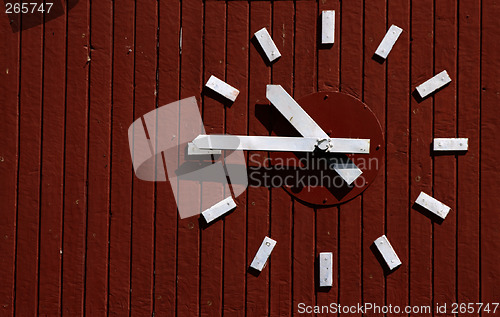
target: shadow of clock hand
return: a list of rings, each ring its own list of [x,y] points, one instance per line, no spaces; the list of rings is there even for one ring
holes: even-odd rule
[[[335,163],[344,166],[351,162],[350,158],[344,154],[327,153],[320,151],[315,151],[313,154],[309,153],[280,153],[278,157],[286,157],[286,161],[305,161],[310,160],[309,166],[314,168],[305,170],[295,164],[296,170],[289,169],[287,173],[276,170],[272,172],[273,176],[287,177],[287,175],[294,175],[299,179],[302,177],[308,177],[315,179],[325,177],[331,181],[326,188],[339,200],[346,196],[354,187],[353,185],[348,185],[333,168],[331,163]],[[286,118],[274,107],[268,104],[256,104],[255,109],[255,116],[266,128],[270,134],[280,136],[294,136],[299,137],[301,136]],[[294,193],[298,193],[306,189],[297,183],[296,186],[288,186],[287,188]],[[273,157],[273,153],[271,153],[271,158]]]

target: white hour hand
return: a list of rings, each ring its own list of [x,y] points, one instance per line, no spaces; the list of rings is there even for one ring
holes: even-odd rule
[[[267,85],[266,97],[277,109],[295,128],[303,137],[330,138],[319,126],[282,87],[281,85]]]

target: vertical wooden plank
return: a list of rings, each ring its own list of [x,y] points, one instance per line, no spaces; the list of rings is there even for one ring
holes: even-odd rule
[[[68,11],[67,34],[66,105],[66,113],[70,115],[66,116],[65,169],[64,184],[65,193],[63,223],[63,260],[62,293],[62,314],[70,316],[82,315],[84,310],[85,252],[86,213],[87,149],[88,79],[88,60],[90,52],[89,39],[89,8],[90,4],[86,1],[71,1],[68,6],[74,5],[73,9]]]
[[[201,230],[201,243],[200,312],[202,316],[222,316],[222,283],[223,261],[223,236],[224,220],[220,219]],[[225,79],[225,70],[226,60],[225,56],[226,36],[226,3],[218,1],[206,1],[205,5],[204,44],[204,84],[213,75],[223,80]],[[206,134],[224,134],[224,104],[204,94],[203,99],[203,118]],[[203,182],[202,189],[202,201],[206,199],[210,201],[210,197],[230,197],[230,192],[224,193],[224,185],[216,182]]]
[[[335,43],[331,46],[327,45],[318,47],[318,66],[317,70],[318,74],[318,91],[339,91],[340,75],[339,71],[341,39],[342,35],[340,31],[341,21],[341,5],[340,0],[327,0],[319,2],[318,14],[320,15],[323,10],[335,10]]]
[[[410,160],[411,164],[410,181],[410,202],[413,202],[421,191],[432,194],[432,161],[429,151],[432,140],[433,114],[433,96],[421,101],[412,97],[410,107],[411,112],[410,131],[411,135]],[[432,305],[432,224],[430,219],[414,209],[410,208],[410,305]],[[411,36],[413,40],[411,47],[411,81],[412,93],[416,86],[434,75],[433,54],[433,42],[434,0],[425,0],[412,3],[411,12]]]
[[[338,269],[339,257],[338,243],[339,239],[338,234],[339,207],[333,207],[329,208],[316,210],[316,260],[321,252],[333,252],[333,284],[332,288],[325,290],[316,287],[316,305],[322,306],[338,302]],[[341,19],[341,13],[340,9],[341,5],[339,0],[319,1],[318,17],[323,10],[335,10],[336,14],[335,19],[336,23],[335,28],[335,43],[331,46],[318,46],[318,91],[338,91],[340,80],[340,51],[341,35],[340,31]],[[316,286],[319,281],[315,280]],[[317,261],[314,266],[318,266]]]
[[[170,182],[157,182],[156,213],[155,229],[156,227],[155,272],[154,308],[155,314],[164,315],[175,315],[176,292],[177,250],[177,208]],[[179,43],[180,29],[180,15],[181,1],[166,3],[158,2],[159,20],[159,36],[158,105],[160,107],[179,99],[180,46],[172,43]]]
[[[316,210],[316,222],[315,226],[316,230],[315,240],[316,238],[315,270],[318,270],[318,264],[317,260],[320,252],[333,252],[333,287],[326,289],[319,287],[318,275],[315,275],[316,305],[321,306],[327,306],[331,303],[338,303],[338,295],[339,291],[338,286],[338,255],[339,257],[338,246],[339,237],[338,234],[338,217],[339,207],[330,207]]]
[[[16,281],[15,314],[20,315],[37,315],[38,285],[38,272],[40,192],[42,114],[43,66],[43,25],[41,24],[27,30],[22,30],[21,43],[21,65],[20,84],[19,169],[17,232],[16,267]]]
[[[45,42],[44,49],[44,83],[43,100],[44,108],[43,117],[42,176],[41,185],[40,240],[39,277],[39,293],[38,314],[43,315],[59,315],[61,311],[60,293],[61,283],[62,217],[63,211],[63,184],[64,162],[65,91],[66,41],[66,15],[53,19],[46,13],[44,35]]]
[[[500,203],[500,197],[496,192],[499,170],[497,164],[497,158],[500,149],[496,132],[500,124],[497,107],[500,97],[500,86],[498,82],[498,75],[499,63],[498,54],[500,41],[498,36],[500,6],[496,1],[482,0],[482,6],[481,73],[481,141],[480,150],[481,168],[480,172],[481,222],[481,238],[481,296],[480,301],[484,303],[498,302],[500,295],[500,290],[498,286],[498,276],[500,276],[500,267],[498,263],[498,251],[500,247],[500,239],[493,238],[498,234],[498,229],[500,222],[500,216],[497,210]],[[481,316],[491,316],[498,315],[498,308],[496,312],[485,312]]]
[[[457,224],[457,286],[457,303],[475,303],[480,302],[480,209],[480,186],[479,182],[480,160],[480,70],[480,56],[481,38],[480,34],[481,12],[480,0],[475,2],[459,3],[458,30],[458,70],[456,79],[458,87],[458,137],[466,137],[470,140],[467,154],[458,157],[457,200],[456,204]],[[477,312],[468,316],[480,316]]]
[[[385,305],[385,287],[384,268],[378,261],[371,249],[373,242],[385,232],[385,161],[377,162],[379,169],[377,177],[363,195],[363,209],[362,213],[363,239],[362,257],[363,301],[380,305]],[[378,119],[382,127],[385,127],[386,101],[386,64],[375,61],[372,57],[388,28],[387,23],[386,0],[376,0],[365,6],[364,11],[364,73],[363,100],[370,108]],[[371,163],[366,165],[376,169]]]
[[[387,67],[387,84],[386,151],[386,232],[403,265],[386,278],[386,303],[403,307],[408,305],[409,293],[409,212],[415,212],[409,209],[411,202],[409,195],[409,156],[410,144],[409,135],[410,131],[409,120],[410,114],[409,109],[410,97],[410,61],[409,57],[410,51],[410,1],[388,0],[388,24],[395,24],[404,30],[386,61]]]
[[[314,271],[315,257],[315,250],[314,233],[315,227],[314,214],[314,210],[295,201],[294,205],[293,246],[293,309],[295,313],[300,302],[309,305],[315,305]]]
[[[134,58],[135,54],[134,39],[134,12],[135,8],[134,1],[128,0],[114,6],[114,15],[113,88],[112,139],[111,174],[110,219],[109,277],[108,296],[108,313],[112,316],[123,316],[128,314],[130,309],[130,270],[132,185],[133,173],[131,169],[130,153],[127,134],[128,128],[134,118],[133,108],[134,94]]]
[[[295,312],[299,303],[304,303],[307,305],[315,305],[315,299],[314,272],[315,254],[315,210],[296,201],[293,206],[294,209],[293,216],[293,308]],[[295,48],[295,68],[294,97],[297,99],[308,94],[315,92],[317,88],[317,39],[316,35],[317,11],[317,2],[303,1],[305,2],[296,2]]]
[[[178,263],[177,282],[177,316],[194,316],[199,314],[199,253],[200,249],[199,234],[199,227],[197,219],[192,217],[178,220],[178,246],[177,259]],[[181,22],[182,28],[181,83],[180,99],[195,96],[201,108],[200,98],[199,98],[202,86],[203,38],[203,6],[202,1],[193,1],[191,2],[182,2],[182,18]],[[195,190],[189,199],[200,200],[200,192]],[[181,120],[186,120],[181,109],[180,116]]]
[[[155,184],[134,178],[133,189],[131,271],[131,314],[150,315],[153,310],[153,285],[154,237],[154,203]],[[157,3],[149,1],[140,1],[136,3],[135,48],[135,119],[139,118],[156,107],[157,51]]]
[[[249,92],[249,100],[248,135],[269,135],[268,127],[270,120],[269,112],[265,112],[260,118],[256,117],[259,105],[268,104],[266,97],[266,86],[270,81],[270,69],[266,64],[266,59],[258,52],[259,44],[253,39],[250,49]],[[269,234],[269,189],[264,187],[249,187],[247,191],[248,199],[247,226],[247,269],[253,259],[265,236]],[[252,316],[262,316],[268,314],[269,287],[269,271],[273,260],[269,258],[266,268],[259,274],[247,273],[246,314]],[[254,33],[265,26],[273,38],[271,23],[271,3],[268,1],[250,2],[250,35],[252,39]],[[268,155],[264,152],[247,152],[251,162],[262,162]],[[274,250],[280,248],[280,240]],[[277,59],[276,63],[281,62]]]
[[[10,45],[2,45],[0,49],[0,78],[2,83],[0,97],[0,103],[5,106],[0,107],[0,124],[8,137],[0,138],[0,177],[3,181],[4,186],[0,193],[0,204],[2,208],[2,215],[4,219],[0,222],[0,265],[2,269],[0,276],[0,314],[7,316],[13,316],[14,310],[16,234],[17,184],[18,157],[19,115],[19,79],[20,75],[19,64],[20,32],[13,33],[8,19],[3,18],[0,22],[0,32],[4,41]],[[19,25],[19,20],[14,22]]]
[[[107,300],[108,280],[107,276],[108,264],[108,236],[109,204],[110,142],[112,89],[112,42],[113,4],[109,2],[96,2],[91,6],[90,55],[90,78],[89,137],[88,192],[86,274],[85,313],[89,316],[107,315]]]
[[[240,91],[237,99],[230,107],[226,108],[226,133],[236,135],[243,135],[247,134],[248,94],[248,78],[249,50],[255,49],[249,46],[249,3],[244,1],[228,1],[227,6],[227,60],[226,79]],[[246,265],[246,226],[247,204],[247,193],[245,192],[235,199],[238,207],[230,216],[225,218],[224,235],[224,283],[223,288],[224,314],[233,314],[244,317],[245,311]]]
[[[291,312],[292,283],[290,283],[292,276],[291,269],[292,261],[292,200],[289,194],[282,188],[271,188],[271,232],[272,238],[279,242],[279,247],[273,251],[273,266],[270,273],[270,316],[288,316]],[[282,55],[278,62],[272,65],[272,80],[274,84],[279,84],[289,93],[293,93],[294,39],[294,19],[295,11],[293,2],[286,1],[278,2],[273,3],[273,36],[275,44]],[[276,116],[281,116],[279,113],[275,112]]]
[[[442,224],[434,223],[433,272],[433,302],[442,304],[446,303],[450,304],[456,302],[456,210],[456,157],[449,155],[434,155],[434,197],[448,205],[453,211]],[[434,137],[456,136],[456,78],[457,36],[456,1],[449,0],[447,1],[436,1],[435,16],[435,46],[434,50],[435,60],[434,73],[436,74],[446,69],[453,82],[435,95],[434,120]]]
[[[340,241],[339,260],[339,303],[342,305],[356,305],[362,301],[362,287],[361,282],[362,274],[361,270],[362,254],[361,228],[362,224],[362,196],[358,197],[340,207],[339,228]],[[361,99],[362,98],[363,46],[363,1],[357,0],[342,3],[341,12],[342,16],[341,27],[341,31],[349,34],[342,36],[341,43],[341,73],[340,90]]]

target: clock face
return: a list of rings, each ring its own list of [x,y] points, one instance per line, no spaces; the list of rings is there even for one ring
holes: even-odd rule
[[[368,106],[351,95],[337,92],[318,92],[300,98],[296,101],[331,138],[337,137],[357,139],[370,139],[370,148],[368,154],[339,154],[316,151],[312,153],[272,152],[270,164],[280,173],[280,177],[286,179],[294,179],[295,181],[283,185],[284,189],[302,203],[316,207],[321,206],[330,206],[346,202],[360,194],[373,182],[384,159],[384,139],[380,123]],[[332,167],[332,163],[347,164],[350,160],[363,172],[360,176],[356,178],[352,184],[348,185]],[[272,129],[273,134],[282,136],[289,135],[294,136],[298,134],[290,123],[282,116],[276,115]]]
[[[129,128],[129,136],[133,136],[131,146],[137,147],[136,139],[142,140],[144,150],[140,149],[132,156],[135,163],[150,161],[147,157],[141,158],[152,144],[160,144],[159,153],[167,144],[155,140],[156,135],[162,138],[166,135],[172,135],[170,147],[181,151],[172,155],[170,170],[175,169],[175,173],[169,173],[173,192],[177,189],[171,175],[189,175],[186,180],[193,184],[182,197],[189,197],[203,181],[215,184],[218,176],[225,190],[218,193],[224,197],[211,196],[202,200],[211,206],[198,206],[199,201],[195,199],[184,199],[195,204],[190,208],[194,213],[182,213],[178,198],[177,205],[181,218],[190,217],[200,211],[206,224],[218,221],[238,206],[234,200],[243,190],[236,191],[229,186],[236,180],[228,172],[228,153],[247,151],[262,153],[257,161],[250,158],[250,162],[266,162],[257,167],[249,165],[249,179],[258,180],[257,184],[245,181],[239,185],[260,187],[280,187],[302,204],[313,208],[334,206],[347,202],[361,194],[373,183],[381,166],[385,163],[385,139],[380,123],[369,106],[353,96],[338,92],[324,91],[301,96],[295,101],[279,83],[262,82],[262,86],[267,85],[266,96],[271,105],[263,105],[273,119],[267,128],[271,135],[212,135],[198,132],[203,125],[195,98],[184,99],[181,103],[189,103],[193,107],[173,103],[172,114],[168,116],[169,106],[164,106],[144,116],[145,128],[150,130],[148,138],[142,120],[136,120],[136,126]],[[282,55],[268,30],[264,27],[254,33],[253,41],[267,67],[279,61]],[[238,98],[239,90],[212,74],[204,86],[211,91],[204,97],[213,98],[228,105]],[[450,75],[444,70],[416,87],[415,96],[419,102],[451,83]],[[379,45],[372,59],[383,63],[404,30],[392,24]],[[381,232],[374,244],[390,270],[397,268],[402,264],[388,238]],[[448,206],[422,191],[414,203],[444,220],[450,210]],[[335,11],[322,11],[322,45],[334,44]],[[266,236],[250,267],[261,271],[277,242]],[[434,151],[467,151],[467,139],[454,139],[440,138],[434,146]],[[177,110],[186,112],[189,107],[193,110],[191,114],[178,116],[186,119],[180,123],[179,135],[162,127],[175,127],[159,117],[178,119]],[[187,172],[177,167],[179,157],[187,160],[207,155],[211,158],[203,164],[190,165]],[[331,274],[332,255],[327,252],[321,255],[326,264],[319,269],[327,275]],[[191,170],[191,166],[211,170],[208,177],[199,177]],[[157,179],[156,168],[150,164],[147,180]],[[220,155],[221,159],[213,161],[212,155]],[[178,137],[188,138],[179,142]],[[246,161],[240,156],[240,163]],[[281,180],[277,186],[275,179]],[[331,280],[327,277],[322,282]],[[181,189],[187,186],[177,186]]]

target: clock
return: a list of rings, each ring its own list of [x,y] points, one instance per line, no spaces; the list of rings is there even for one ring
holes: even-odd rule
[[[233,198],[242,193],[247,185],[256,186],[246,182],[247,177],[263,187],[281,187],[298,202],[315,209],[343,204],[360,195],[374,182],[385,156],[385,146],[384,135],[379,121],[368,105],[352,95],[333,91],[316,92],[294,100],[286,90],[278,84],[263,83],[269,103],[265,110],[272,114],[274,119],[269,129],[272,135],[217,135],[205,133],[195,98],[188,98],[152,111],[136,121],[129,129],[130,147],[136,175],[143,180],[170,180],[181,218],[192,216],[200,212],[207,225],[214,222],[238,207]],[[256,47],[268,65],[278,62],[282,55],[265,27],[255,33]],[[421,100],[445,87],[451,80],[445,70],[417,86],[416,93]],[[206,83],[206,88],[227,101],[234,102],[240,93],[238,89],[212,75]],[[402,264],[387,238],[381,231],[381,236],[373,243],[391,271]],[[392,24],[375,52],[377,61],[384,62],[403,30]],[[445,204],[422,192],[414,203],[444,220],[450,209]],[[223,197],[212,196],[204,199],[202,207],[197,205],[198,201],[189,199],[190,191],[204,182],[222,189]],[[262,270],[277,242],[266,235],[250,267],[258,271]],[[319,258],[321,286],[332,286],[332,253],[322,252]],[[322,15],[322,43],[329,45],[334,43],[334,11],[325,11]],[[434,146],[434,151],[467,151],[467,139],[437,139]],[[264,152],[264,165],[248,167],[249,176],[241,171],[246,168],[241,151]],[[170,118],[182,118],[179,126],[166,123]],[[168,175],[158,168],[162,163],[167,167]],[[236,174],[232,165],[240,167]]]

